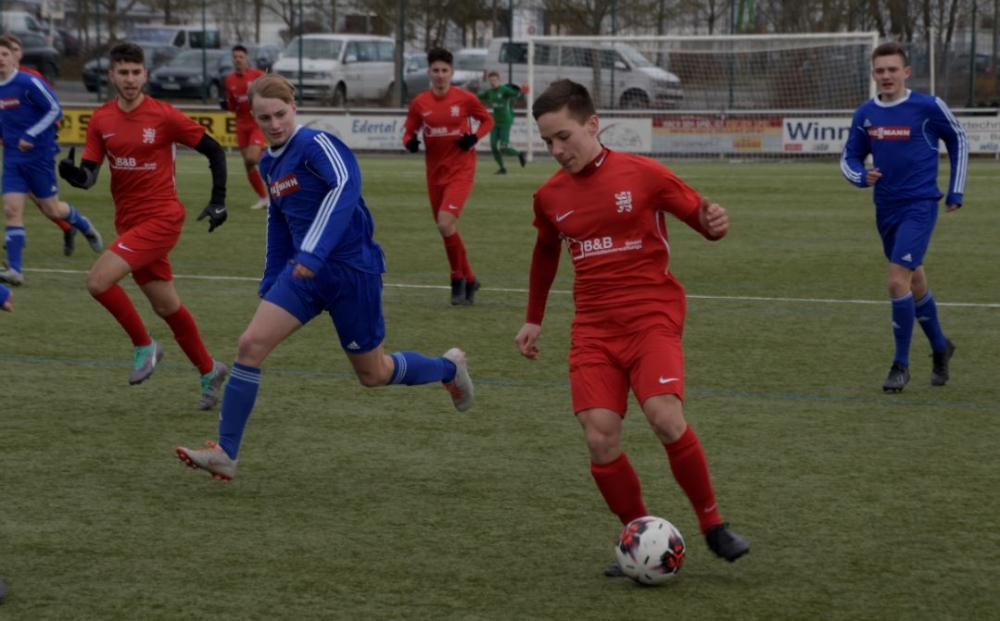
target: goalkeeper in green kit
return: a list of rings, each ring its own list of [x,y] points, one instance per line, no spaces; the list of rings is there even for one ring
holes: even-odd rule
[[[509,138],[514,116],[512,106],[513,100],[521,98],[526,91],[527,86],[519,88],[511,84],[500,85],[500,77],[498,72],[492,70],[488,75],[491,88],[479,94],[479,98],[492,106],[492,113],[495,124],[490,134],[490,145],[493,156],[500,168],[495,174],[507,174],[502,155],[517,156],[521,167],[525,166],[526,160],[525,153],[509,147]]]

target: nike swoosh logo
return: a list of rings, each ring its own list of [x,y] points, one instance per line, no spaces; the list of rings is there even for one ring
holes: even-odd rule
[[[661,376],[658,381],[662,385],[663,385],[679,381],[679,378],[675,377],[665,378]]]
[[[114,136],[116,134],[112,133],[109,133],[111,134],[102,134],[102,139],[107,139]]]
[[[607,156],[607,152],[603,152],[601,156],[595,163],[595,167],[597,168],[601,167],[605,160]]]
[[[422,112],[422,116],[428,116],[434,113],[433,112],[433,111]]]
[[[117,245],[120,248],[128,252],[135,252],[134,250],[130,248],[119,242]]]
[[[457,210],[459,209],[458,206],[453,205],[449,205],[448,208],[450,210]]]
[[[576,211],[572,210],[564,214],[558,215],[556,215],[556,222],[560,222],[562,221],[570,215]]]

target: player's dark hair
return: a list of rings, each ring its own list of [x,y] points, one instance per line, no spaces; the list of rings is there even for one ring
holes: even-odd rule
[[[534,100],[532,107],[532,116],[537,121],[540,116],[566,108],[570,116],[581,123],[585,123],[588,119],[596,114],[596,108],[593,100],[588,90],[582,85],[567,79],[562,79],[554,82]]]
[[[435,47],[428,51],[427,55],[428,59],[428,66],[438,61],[441,61],[453,67],[454,63],[453,54],[445,48],[439,47]]]
[[[249,85],[247,93],[248,99],[252,105],[254,97],[259,97],[273,99],[278,99],[290,104],[294,103],[295,99],[295,87],[289,80],[280,74],[268,73],[255,80]]]
[[[12,43],[18,46],[23,48],[23,45],[20,39],[14,33],[8,32],[3,35],[3,37]]]
[[[238,44],[234,46],[233,46],[231,50],[231,52],[243,52],[244,54],[248,54],[248,50],[245,46]]]
[[[110,65],[112,68],[121,63],[134,63],[144,65],[145,61],[143,48],[135,43],[127,42],[120,42],[113,46],[109,53]]]
[[[873,61],[877,58],[881,57],[897,55],[902,58],[904,67],[909,66],[907,55],[903,47],[897,42],[888,42],[879,45],[872,51],[871,60]]]

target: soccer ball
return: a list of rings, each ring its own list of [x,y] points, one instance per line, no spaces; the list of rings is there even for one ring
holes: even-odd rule
[[[615,549],[619,566],[627,576],[642,584],[653,585],[662,583],[670,579],[679,572],[684,561],[686,548],[683,538],[677,528],[667,520],[653,516],[646,516],[632,521],[622,529]]]

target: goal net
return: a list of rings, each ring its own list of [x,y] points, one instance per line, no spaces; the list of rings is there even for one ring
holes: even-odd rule
[[[585,85],[597,102],[603,124],[613,135],[602,134],[604,143],[631,151],[670,156],[810,154],[838,152],[853,109],[876,93],[870,77],[870,54],[879,41],[875,32],[790,35],[674,36],[646,37],[534,37],[502,43],[498,60],[500,75],[531,87],[526,98],[529,122],[532,99],[554,81],[565,77]],[[543,148],[530,121],[524,139],[529,151]]]

